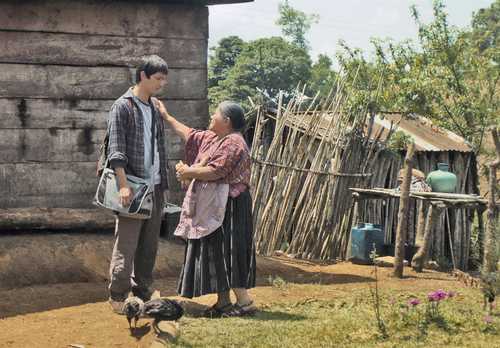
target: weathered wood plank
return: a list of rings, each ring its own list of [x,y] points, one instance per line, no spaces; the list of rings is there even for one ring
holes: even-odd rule
[[[92,127],[98,129],[105,129],[108,112],[114,100],[97,100],[75,99],[68,100],[58,99],[35,99],[13,98],[0,98],[0,129],[35,128],[81,128]],[[204,100],[164,100],[170,113],[172,113],[179,121],[183,122],[192,127],[200,127],[208,125],[208,102],[205,98]]]
[[[96,161],[98,156],[99,147],[105,134],[105,129],[96,129],[90,126],[80,129],[60,129],[56,128],[44,129],[0,129],[0,163],[37,162],[74,162]],[[171,130],[167,130],[166,140],[167,157],[173,159],[182,159],[184,152],[184,144],[181,139],[174,134]]]
[[[113,229],[115,225],[115,217],[112,212],[102,209],[77,209],[57,208],[53,209],[49,208],[21,208],[17,209],[10,209],[0,210],[0,230],[57,230],[90,231],[94,230]]]
[[[95,162],[61,162],[57,163],[26,163],[0,164],[0,205],[0,209],[33,207],[54,208],[87,208],[92,207],[91,201],[96,189],[98,180],[95,176]],[[168,196],[173,198],[168,200],[178,204],[184,195],[179,190],[179,186],[175,181],[174,166],[176,161],[170,161],[169,181],[171,186]]]
[[[92,127],[87,127],[82,129],[0,129],[0,163],[4,163],[28,161],[53,162],[54,161],[96,161],[99,145],[104,137],[105,130],[97,130]]]
[[[0,63],[48,64],[95,66],[122,66],[135,67],[140,61],[140,57],[149,54],[156,54],[164,58],[171,68],[205,68],[207,63],[207,41],[203,39],[167,39],[128,37],[104,36],[91,36],[83,34],[61,34],[49,33],[0,31]]]
[[[22,1],[9,0],[0,2],[0,29],[15,30],[114,35],[125,36],[154,37],[170,37],[201,38],[206,39],[208,35],[208,8],[203,6],[187,6],[149,2],[55,0],[51,1],[38,1],[34,0]]]
[[[114,99],[122,95],[127,88],[134,83],[135,75],[134,69],[115,67],[79,67],[48,65],[0,64],[0,97],[49,98]],[[168,86],[159,96],[163,98],[174,99],[207,99],[207,74],[205,69],[171,69],[169,73]]]
[[[97,186],[97,179],[95,175],[96,166],[95,162],[64,162],[62,163],[24,163],[0,164],[0,196],[3,198],[0,201],[0,208],[5,208],[9,203],[14,202],[25,196],[51,196],[55,198],[59,195],[82,195],[82,200],[87,200],[91,197]]]
[[[62,193],[58,194],[30,195],[27,194],[22,196],[11,196],[1,202],[0,203],[0,209],[35,207],[52,208],[79,208],[86,209],[94,207],[91,202],[93,194],[75,194]]]

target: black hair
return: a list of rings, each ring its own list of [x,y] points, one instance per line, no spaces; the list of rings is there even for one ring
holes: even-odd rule
[[[157,55],[150,55],[142,58],[141,63],[137,66],[136,71],[136,83],[139,83],[141,80],[141,71],[145,71],[144,72],[148,79],[154,74],[158,72],[162,73],[166,75],[168,74],[168,66],[165,60]]]
[[[245,125],[245,120],[244,111],[242,107],[238,104],[234,102],[230,101],[224,101],[219,104],[218,108],[222,115],[230,119],[233,130],[240,131],[244,129]]]

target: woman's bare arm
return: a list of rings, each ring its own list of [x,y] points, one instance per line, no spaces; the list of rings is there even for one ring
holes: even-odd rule
[[[210,166],[189,166],[184,164],[177,169],[178,180],[183,180],[198,179],[204,181],[214,181],[220,179],[220,175],[217,173],[215,168]]]
[[[157,106],[162,117],[167,123],[174,131],[183,141],[187,141],[191,128],[185,125],[179,121],[174,118],[171,114],[169,114],[164,104],[159,100],[153,97],[153,99]]]

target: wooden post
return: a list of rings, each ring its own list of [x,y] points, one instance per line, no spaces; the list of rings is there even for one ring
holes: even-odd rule
[[[479,206],[476,210],[477,217],[478,221],[478,235],[479,255],[479,260],[483,260],[484,254],[484,248],[485,244],[484,241],[485,239],[484,222],[483,218],[484,208],[483,206]]]
[[[456,269],[457,260],[455,258],[454,244],[451,235],[451,227],[449,209],[445,209],[445,218],[446,224],[444,227],[448,232],[448,238],[453,269]],[[465,234],[465,230],[459,229],[456,226],[455,231],[457,230],[457,229],[462,231],[463,234]],[[455,214],[461,213],[458,211],[454,211]],[[463,247],[461,243],[459,244],[461,249]],[[460,258],[459,257],[458,262],[460,262]],[[461,217],[464,218],[464,216]],[[462,266],[461,269],[463,269]]]
[[[395,255],[393,275],[399,278],[403,278],[404,260],[404,249],[408,219],[408,212],[410,200],[409,196],[412,176],[412,161],[414,154],[415,146],[413,142],[408,147],[406,156],[404,161],[405,167],[403,181],[401,185],[400,200],[398,216],[398,223],[396,232]]]
[[[445,207],[445,205],[441,203],[431,203],[428,212],[425,227],[423,242],[421,246],[417,252],[414,256],[412,260],[412,265],[413,269],[417,272],[421,272],[428,256],[431,242],[432,233],[437,221],[440,216],[441,212]]]
[[[419,201],[420,208],[418,212],[417,224],[417,228],[415,240],[415,245],[416,247],[420,247],[423,245],[424,235],[425,226],[427,209],[427,203],[424,201]]]
[[[351,220],[348,226],[349,232],[348,230],[349,235],[347,248],[346,257],[349,260],[351,256],[352,241],[351,236],[352,227],[356,225],[357,225],[359,217],[359,209],[360,211],[359,203],[360,197],[359,193],[353,192],[352,195],[353,199],[351,209]]]
[[[496,150],[496,159],[489,164],[489,194],[487,214],[487,225],[485,237],[485,243],[483,265],[483,272],[488,273],[495,272],[497,268],[498,257],[496,247],[497,249],[496,223],[497,225],[496,202],[496,187],[497,183],[496,174],[497,168],[500,164],[500,140],[498,136],[498,130],[495,128],[491,131]]]

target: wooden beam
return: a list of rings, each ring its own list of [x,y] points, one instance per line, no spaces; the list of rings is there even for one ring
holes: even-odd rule
[[[0,159],[0,163],[22,162],[26,161],[49,162],[85,162],[97,160],[99,146],[104,138],[105,130],[89,127],[80,129],[0,129],[0,148],[2,152]]]
[[[97,231],[105,229],[113,229],[115,224],[115,218],[113,214],[103,209],[78,209],[56,208],[20,208],[16,209],[0,209],[0,231],[7,231],[30,230],[37,230],[41,229],[48,230],[76,230]]]
[[[157,54],[166,60],[170,68],[194,68],[205,69],[207,62],[207,39],[153,38],[142,38],[134,36],[121,37],[117,36],[78,34],[66,34],[38,32],[17,32],[0,30],[0,63],[45,64],[89,66],[118,66],[135,67],[140,63],[142,55]]]
[[[135,82],[134,69],[115,67],[81,67],[46,65],[0,64],[0,97],[9,98],[44,98],[55,99],[59,98],[66,99],[115,99],[121,96]],[[207,99],[207,73],[205,69],[170,69],[167,90],[161,94],[159,98],[176,99]]]
[[[442,202],[449,206],[457,208],[460,207],[474,208],[479,205],[486,205],[487,201],[476,195],[454,194],[443,194],[435,192],[435,195],[421,195],[425,192],[418,192],[410,191],[410,197],[418,200],[430,202]],[[351,191],[359,193],[360,197],[359,199],[375,199],[398,198],[402,195],[393,189],[388,189],[376,188],[372,189],[350,188]],[[495,205],[500,206],[500,201],[497,201]]]
[[[81,129],[60,129],[56,128],[48,129],[0,129],[0,148],[2,155],[0,158],[0,163],[39,162],[89,162],[97,160],[100,146],[104,138],[105,133],[105,129],[97,129],[90,127],[86,127]],[[172,130],[167,129],[165,141],[166,150],[169,158],[179,159],[184,157],[184,143]]]
[[[96,162],[57,162],[55,163],[28,163],[0,164],[0,196],[3,198],[0,201],[0,209],[9,207],[13,207],[10,205],[23,197],[52,196],[55,200],[54,206],[57,207],[59,201],[56,197],[67,195],[80,195],[80,200],[90,201],[97,186],[97,179],[95,175]]]
[[[172,37],[208,39],[208,8],[203,6],[193,6],[164,4],[156,2],[120,1],[94,1],[60,0],[44,1],[28,0],[22,1],[9,0],[0,2],[0,29],[10,30],[86,34],[147,37]]]
[[[90,127],[97,129],[105,129],[109,110],[115,99],[96,100],[82,99],[41,99],[19,98],[0,98],[0,129],[49,129],[53,128],[60,129],[79,129]],[[208,109],[208,103],[207,99],[195,100],[164,100],[168,109],[178,120],[192,127],[206,126],[209,120]]]
[[[99,179],[95,176],[96,162],[62,162],[40,163],[18,163],[0,164],[0,209],[32,207],[59,208],[93,208],[92,201]],[[175,193],[181,190],[175,180],[175,166],[176,160],[170,160],[169,165],[169,176],[170,190],[177,200],[181,199],[182,193]]]

